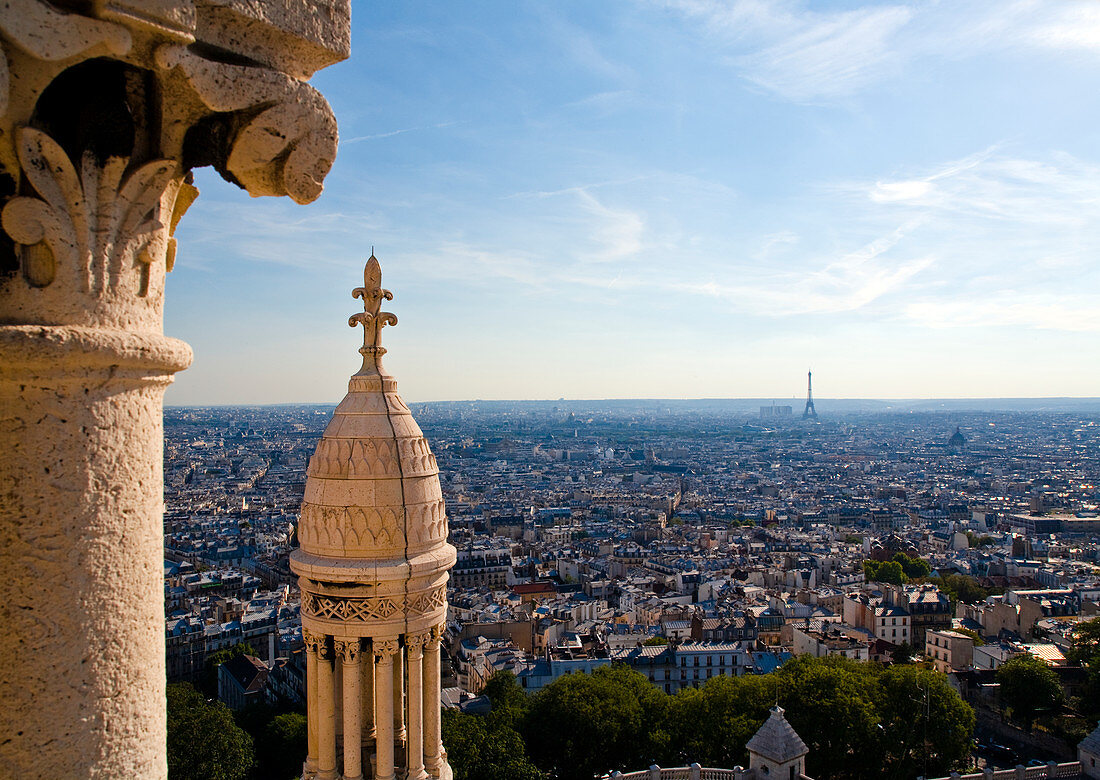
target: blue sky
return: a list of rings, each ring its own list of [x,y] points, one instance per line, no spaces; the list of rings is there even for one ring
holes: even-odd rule
[[[373,244],[400,324],[386,330],[387,363],[406,399],[674,397],[801,397],[810,366],[820,397],[1100,396],[1100,5],[1091,0],[873,3],[784,0],[658,0],[356,3],[351,58],[313,77],[339,119],[342,145],[320,200],[303,208],[285,199],[252,199],[207,170],[196,173],[201,195],[179,227],[180,255],[168,281],[165,332],[192,343],[197,358],[167,394],[168,404],[338,401],[357,366],[360,337],[345,324],[359,303],[350,298]]]

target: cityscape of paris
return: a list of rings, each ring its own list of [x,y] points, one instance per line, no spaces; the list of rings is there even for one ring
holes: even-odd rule
[[[437,458],[456,559],[448,589],[448,639],[442,679],[447,707],[442,736],[457,777],[592,777],[647,765],[749,766],[743,746],[778,701],[807,750],[807,777],[930,777],[949,768],[1008,771],[1024,764],[1026,776],[1075,776],[1067,766],[1097,719],[1100,688],[1081,644],[1095,648],[1095,635],[1073,633],[1081,625],[1097,625],[1100,542],[1100,398],[871,401],[814,398],[815,417],[766,399],[425,402],[411,407]],[[333,404],[166,408],[165,513],[168,679],[201,682],[210,654],[243,642],[251,647],[274,709],[301,707],[301,627],[295,578],[288,567],[311,454],[333,412]],[[888,704],[850,682],[783,675],[788,663],[810,657],[836,675],[854,665],[906,671],[910,699]],[[551,695],[579,675],[619,667],[664,703],[629,688],[642,704],[641,717],[620,700],[602,709],[600,688]],[[1012,658],[1041,659],[1054,686],[1040,696],[1029,678],[1024,702],[1001,692]],[[870,717],[886,721],[893,706],[937,735],[909,746],[900,720],[869,746],[863,707],[883,707]],[[740,692],[722,684],[754,677],[766,683]],[[657,745],[650,729],[670,729],[674,740]],[[532,708],[495,720],[494,708]],[[933,713],[925,709],[929,689],[942,698]],[[899,559],[892,574],[877,567]],[[850,754],[857,738],[866,754]]]
[[[353,0],[8,0],[0,5],[0,654],[0,780],[1100,780],[1100,101],[1100,8],[1094,0],[489,0],[474,4]]]

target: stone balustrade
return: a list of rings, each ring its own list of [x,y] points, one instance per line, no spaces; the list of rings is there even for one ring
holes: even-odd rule
[[[624,773],[616,771],[604,776],[603,780],[747,780],[755,775],[752,771],[739,766],[730,769],[701,767],[697,762],[688,766],[671,768],[663,768],[653,764],[649,769]],[[799,780],[813,780],[805,775],[799,774]]]
[[[1080,761],[1062,763],[1049,762],[1044,765],[1027,767],[1019,765],[1012,769],[996,770],[987,768],[980,772],[964,774],[953,772],[948,776],[934,780],[1039,780],[1047,778],[1078,778],[1083,776],[1083,768]]]

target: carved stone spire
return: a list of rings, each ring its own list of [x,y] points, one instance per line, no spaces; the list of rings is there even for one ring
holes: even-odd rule
[[[348,392],[335,411],[309,463],[298,531],[301,546],[290,555],[290,567],[299,577],[302,599],[301,615],[304,631],[346,640],[369,640],[368,666],[372,689],[361,686],[344,670],[341,770],[335,754],[338,735],[326,729],[334,720],[334,684],[327,668],[311,676],[310,731],[318,736],[305,763],[306,779],[358,778],[359,767],[374,765],[373,780],[452,780],[440,737],[440,647],[430,639],[446,619],[446,584],[457,553],[450,543],[437,463],[410,410],[397,393],[396,380],[381,370],[381,328],[397,323],[396,316],[380,308],[393,294],[382,287],[380,263],[372,254],[365,266],[363,285],[352,294],[363,301],[363,311],[349,318],[349,325],[364,327],[363,368],[349,379]],[[372,743],[362,742],[360,723],[372,723],[376,736]],[[364,720],[353,717],[363,690],[374,690],[359,702],[367,713]]]
[[[372,254],[366,264],[364,271],[364,286],[353,290],[353,298],[362,298],[365,311],[351,315],[348,322],[351,327],[362,325],[364,330],[364,342],[359,351],[364,357],[363,367],[360,373],[380,373],[381,368],[378,361],[386,351],[381,345],[381,331],[387,325],[397,325],[398,319],[393,313],[380,311],[382,300],[393,300],[392,292],[381,287],[382,275],[379,260]]]

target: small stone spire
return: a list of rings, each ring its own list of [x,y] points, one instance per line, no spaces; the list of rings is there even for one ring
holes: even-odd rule
[[[393,313],[380,311],[382,300],[393,300],[392,292],[382,287],[382,274],[379,262],[372,252],[364,270],[364,286],[352,290],[353,298],[362,298],[364,305],[364,311],[351,316],[348,321],[350,327],[362,325],[364,329],[364,342],[359,351],[364,357],[363,371],[377,366],[377,361],[386,351],[381,345],[381,330],[387,325],[397,325],[398,319]]]

